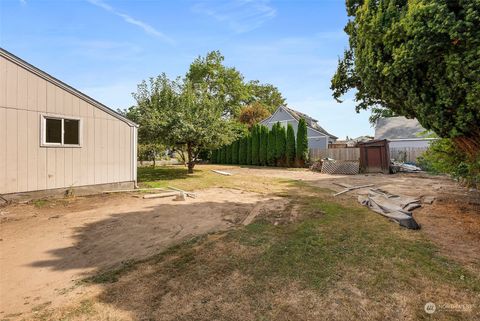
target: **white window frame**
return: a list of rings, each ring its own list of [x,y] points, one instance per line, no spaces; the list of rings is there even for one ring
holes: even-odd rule
[[[40,114],[40,147],[51,147],[74,148],[79,148],[83,146],[83,120],[77,117],[60,115],[46,114]],[[64,144],[64,120],[79,120],[79,144]],[[46,142],[46,119],[54,119],[61,120],[61,143],[50,143]]]

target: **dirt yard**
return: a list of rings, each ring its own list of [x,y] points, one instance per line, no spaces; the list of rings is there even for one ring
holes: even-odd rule
[[[189,198],[181,203],[173,201],[172,198],[144,199],[127,194],[101,195],[70,200],[61,200],[34,204],[16,205],[1,209],[1,238],[0,247],[2,272],[0,278],[2,296],[0,309],[2,317],[25,312],[38,306],[64,303],[70,296],[63,295],[72,291],[84,292],[84,289],[77,287],[75,282],[102,270],[117,266],[122,262],[148,257],[184,240],[196,236],[225,229],[244,220],[254,207],[269,206],[274,197],[267,198],[259,194],[230,189],[211,188],[202,191],[196,199]]]
[[[453,260],[475,275],[480,273],[480,199],[477,192],[466,190],[447,178],[415,174],[334,176],[300,170],[229,167],[225,166],[201,166],[200,175],[169,180],[181,188],[197,190],[199,197],[178,203],[169,198],[143,199],[136,194],[115,194],[69,199],[32,202],[0,208],[1,229],[0,250],[1,274],[0,320],[26,320],[41,315],[41,320],[81,320],[192,319],[186,316],[197,310],[196,300],[208,300],[188,288],[181,290],[190,277],[182,268],[188,267],[188,273],[206,273],[205,282],[219,278],[225,270],[225,265],[216,261],[224,257],[239,256],[242,261],[257,254],[258,250],[244,252],[246,239],[255,237],[254,245],[271,232],[255,232],[250,236],[248,226],[255,227],[257,217],[274,226],[286,226],[310,213],[307,219],[318,220],[318,213],[342,213],[347,204],[360,219],[355,231],[360,232],[370,220],[382,227],[387,240],[399,233],[408,243],[412,237],[427,238],[436,246],[442,255]],[[414,212],[415,219],[423,226],[420,232],[405,231],[376,214],[355,205],[356,194],[366,193],[367,188],[332,198],[332,191],[342,190],[338,183],[355,185],[372,184],[389,192],[422,198],[426,196],[435,196],[434,204],[425,204]],[[159,268],[146,263],[128,276],[131,264],[150,258],[181,242],[209,233],[241,230],[248,236],[233,234],[239,243],[230,247],[226,245],[231,239],[225,243],[207,240],[207,249],[214,248],[211,258],[189,259],[174,268],[164,266],[176,260],[183,262],[182,250],[167,257],[158,273],[166,275],[152,278],[157,282],[179,289],[184,297],[165,297],[156,289],[137,287],[145,282],[140,280]],[[309,310],[315,306],[324,309],[327,301],[317,302],[315,289],[307,288],[297,281],[290,284],[299,291],[290,292],[286,287],[274,288],[279,293],[284,291],[287,299]],[[235,271],[220,282],[214,296],[239,296],[228,291],[225,286],[235,289],[240,281],[256,288],[263,283],[237,271],[243,267],[248,270],[257,264],[234,263]],[[151,295],[161,295],[163,310],[148,311],[139,306],[127,308],[131,291],[151,292]],[[249,302],[248,308],[241,305],[245,297],[239,297],[237,309],[247,309],[244,320],[258,315]],[[330,227],[332,233],[353,227],[340,220]],[[303,319],[316,319],[315,314],[295,309],[290,316],[308,316]],[[55,314],[69,304],[80,301],[80,305],[66,314]],[[228,177],[210,173],[213,167],[233,173]],[[169,307],[183,303],[195,305],[170,312]],[[210,313],[196,319],[216,319],[213,305]],[[449,285],[442,285],[446,292],[462,297]],[[345,295],[345,288],[332,288],[341,297]],[[371,314],[373,319],[384,319],[389,314]],[[354,292],[359,290],[342,280],[341,284]],[[345,315],[332,313],[333,319],[342,319]],[[266,306],[273,304],[279,297],[271,297]],[[267,319],[285,319],[269,313]],[[119,281],[113,288],[102,284]],[[154,299],[150,298],[141,304],[151,305]],[[302,184],[318,189],[306,191]],[[426,252],[421,248],[418,255],[423,258]],[[207,277],[218,267],[222,271]],[[371,233],[379,233],[376,224]],[[205,245],[195,245],[201,252]],[[237,314],[233,319],[242,319],[242,314]],[[80,281],[92,279],[94,284]],[[211,287],[202,283],[193,286]],[[244,295],[251,297],[246,287]],[[209,264],[194,263],[208,260]],[[174,279],[181,274],[182,281]],[[171,279],[163,279],[172,274]],[[280,276],[275,274],[272,280]]]

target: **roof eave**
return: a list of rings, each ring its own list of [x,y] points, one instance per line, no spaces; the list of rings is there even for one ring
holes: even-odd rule
[[[78,90],[54,77],[29,63],[6,50],[0,47],[0,56],[1,56],[24,68],[42,78],[52,83],[66,91],[72,94],[96,107],[116,118],[124,122],[133,127],[139,127],[139,125],[132,121],[110,108]]]

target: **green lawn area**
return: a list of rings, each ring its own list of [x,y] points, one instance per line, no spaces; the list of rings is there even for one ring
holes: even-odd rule
[[[263,213],[250,225],[193,239],[139,262],[129,263],[117,270],[109,271],[89,280],[104,285],[103,294],[82,305],[90,308],[71,317],[73,307],[47,315],[50,319],[69,320],[97,319],[104,320],[265,320],[478,320],[480,311],[480,277],[456,262],[441,256],[434,245],[425,238],[421,231],[406,230],[375,214],[348,198],[333,198],[330,191],[310,186],[303,182],[262,178],[223,176],[211,173],[208,168],[200,169],[193,175],[185,175],[185,168],[138,169],[142,186],[163,186],[172,185],[183,188],[230,187],[276,193],[290,199],[292,205],[280,212]],[[424,312],[426,302],[436,302],[438,310],[432,316]],[[280,219],[291,217],[294,208],[297,213],[294,220]],[[117,314],[118,310],[129,311],[128,316]]]

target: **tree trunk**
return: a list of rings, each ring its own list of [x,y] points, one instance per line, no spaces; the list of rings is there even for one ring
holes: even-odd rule
[[[187,159],[188,172],[189,174],[193,174],[193,170],[195,165],[195,162],[193,158],[193,152],[192,147],[190,143],[187,143],[187,153],[188,161]]]
[[[453,140],[456,146],[462,151],[470,158],[474,159],[479,156],[480,150],[480,133],[476,131],[472,136],[468,137],[465,136],[453,138]]]

